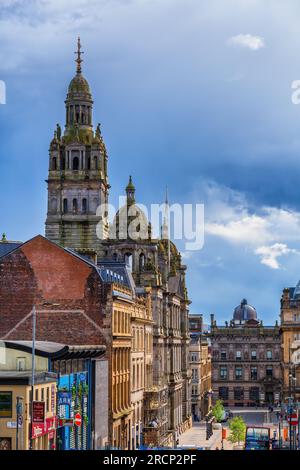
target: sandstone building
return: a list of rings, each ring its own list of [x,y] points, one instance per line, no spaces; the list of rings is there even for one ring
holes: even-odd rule
[[[79,40],[78,45],[76,74],[69,84],[68,91],[65,103],[66,109],[66,120],[64,134],[58,124],[50,145],[49,155],[48,194],[48,208],[46,224],[46,237],[55,242],[67,247],[99,250],[100,241],[96,233],[96,228],[102,217],[96,213],[99,205],[107,203],[108,199],[107,152],[101,134],[100,125],[93,131],[93,102],[90,87],[81,70],[81,46]],[[106,222],[104,222],[103,231],[107,229]]]
[[[281,300],[281,315],[282,348],[283,383],[283,394],[285,399],[290,396],[293,396],[298,402],[300,399],[300,320],[300,283],[298,283],[296,287],[284,288]]]
[[[129,266],[137,289],[151,288],[152,316],[154,322],[153,331],[153,342],[150,348],[153,353],[153,375],[144,406],[144,443],[154,445],[173,445],[179,436],[191,423],[189,344],[188,308],[189,302],[185,285],[185,267],[181,262],[180,254],[174,244],[167,240],[153,239],[150,225],[145,216],[135,204],[135,189],[131,177],[126,189],[126,204],[119,211],[112,226],[108,227],[106,211],[99,211],[98,206],[107,203],[109,186],[108,181],[107,154],[99,125],[94,133],[92,118],[92,97],[88,81],[82,76],[81,63],[81,46],[79,41],[78,46],[76,74],[69,86],[66,102],[66,122],[64,135],[58,126],[50,146],[49,174],[48,179],[48,211],[46,223],[46,236],[51,240],[73,249],[82,254],[89,256],[97,256],[100,264],[102,260],[124,262]],[[136,218],[139,222],[139,237],[133,240],[128,230],[128,224]],[[134,353],[134,360],[137,370],[139,359],[139,350]],[[149,369],[148,365],[144,363],[143,370]]]
[[[95,413],[99,420],[99,428],[103,428],[102,421],[105,415],[105,406],[109,409],[106,440],[100,439],[98,446],[108,445],[124,449],[133,449],[140,445],[144,426],[143,404],[148,390],[151,389],[152,369],[152,327],[151,294],[147,288],[136,291],[133,279],[125,264],[104,262],[99,267],[84,256],[63,248],[41,236],[36,237],[23,244],[0,243],[0,340],[27,341],[32,340],[32,310],[36,308],[36,340],[77,345],[96,345],[106,350],[106,356],[109,360],[109,372],[104,375],[104,368],[97,367],[96,388],[104,388],[107,380],[108,393],[108,402],[105,404],[104,397],[94,405],[102,412]]]
[[[221,399],[226,406],[232,407],[255,406],[261,404],[273,404],[281,401],[282,376],[281,367],[281,342],[280,329],[276,321],[276,326],[264,326],[262,322],[258,320],[255,308],[248,304],[244,299],[239,306],[234,310],[233,319],[222,326],[218,326],[212,314],[211,319],[211,330],[210,334],[212,353],[212,366],[213,400]]]
[[[211,358],[210,349],[207,337],[203,334],[202,315],[194,315],[189,315],[190,333],[191,340],[189,350],[191,373],[192,371],[191,386],[191,398],[192,416],[194,421],[199,421],[205,418],[211,407],[212,386],[211,377]]]
[[[141,444],[171,446],[177,441],[178,435],[191,425],[191,400],[190,396],[191,374],[189,359],[189,332],[188,315],[189,301],[185,281],[186,268],[175,245],[168,238],[153,239],[150,225],[143,213],[135,209],[135,189],[131,177],[126,189],[126,202],[117,215],[113,224],[109,227],[107,211],[98,208],[108,203],[109,188],[108,177],[108,156],[99,125],[93,130],[93,100],[89,84],[82,74],[81,44],[78,40],[76,75],[69,84],[66,102],[66,119],[64,131],[57,125],[49,150],[48,201],[46,224],[46,239],[38,237],[2,258],[1,267],[5,273],[0,286],[0,313],[3,319],[0,329],[0,338],[27,339],[31,335],[30,312],[34,303],[42,312],[37,331],[40,339],[57,341],[58,337],[67,344],[72,337],[74,344],[106,344],[110,365],[110,402],[109,445],[125,449],[135,448]],[[133,240],[123,219],[125,214],[131,222],[138,215],[140,236]],[[9,286],[17,286],[21,296],[13,296]],[[60,251],[56,244],[66,248]],[[114,229],[118,236],[112,236]]]

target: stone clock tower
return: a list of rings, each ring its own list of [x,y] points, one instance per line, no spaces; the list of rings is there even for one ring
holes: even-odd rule
[[[101,242],[96,233],[96,228],[102,217],[97,212],[98,205],[107,203],[109,187],[107,173],[107,154],[99,124],[94,133],[92,116],[93,102],[89,84],[82,74],[81,66],[82,58],[80,39],[78,39],[77,62],[77,73],[70,83],[65,103],[66,107],[66,123],[63,135],[59,125],[54,133],[54,137],[50,145],[48,185],[48,207],[46,225],[46,237],[55,242],[82,252],[101,251]],[[102,238],[106,238],[108,233],[108,224],[104,218],[101,223],[102,231]]]

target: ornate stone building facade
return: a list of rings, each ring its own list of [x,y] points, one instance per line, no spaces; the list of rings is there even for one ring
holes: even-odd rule
[[[300,281],[296,287],[284,288],[281,300],[281,321],[283,364],[283,391],[284,397],[293,396],[300,402]]]
[[[143,405],[147,391],[151,387],[152,369],[152,326],[151,293],[149,289],[141,289],[137,292],[131,274],[124,263],[102,261],[99,267],[102,278],[107,286],[106,293],[105,325],[110,333],[109,343],[110,365],[110,396],[111,408],[110,412],[109,441],[114,448],[123,449],[134,449],[139,448],[142,442],[142,437],[144,426],[144,414]]]
[[[153,335],[153,371],[152,388],[148,390],[145,402],[145,421],[144,438],[146,444],[159,445],[173,445],[179,435],[191,425],[191,400],[190,395],[191,373],[189,361],[189,334],[188,311],[189,302],[185,285],[185,274],[186,266],[182,265],[180,255],[174,244],[167,240],[152,239],[151,228],[144,214],[135,203],[135,189],[131,177],[126,189],[126,203],[115,216],[113,232],[117,235],[116,239],[108,239],[103,242],[103,253],[109,259],[126,260],[131,269],[133,278],[138,288],[151,287],[152,297]],[[133,218],[138,218],[140,227],[139,236],[133,240],[129,232],[129,227]],[[122,231],[122,237],[118,236]]]
[[[109,374],[105,375],[97,370],[96,393],[102,397],[102,403],[96,400],[93,411],[98,418],[97,430],[107,425],[108,432],[103,436],[99,430],[95,440],[95,448],[99,449],[107,445],[122,449],[135,449],[142,444],[145,419],[144,406],[148,393],[152,388],[152,331],[153,327],[151,301],[151,289],[146,287],[137,290],[130,272],[124,263],[103,260],[98,266],[86,256],[79,255],[73,250],[65,249],[40,235],[25,243],[0,242],[0,340],[32,340],[32,310],[36,306],[36,338],[40,341],[49,341],[81,346],[93,345],[101,347],[106,353],[105,364],[109,358]]]
[[[99,124],[94,133],[93,126],[93,102],[89,84],[82,74],[81,65],[81,46],[79,40],[78,45],[77,69],[75,77],[70,82],[65,103],[66,107],[66,117],[65,130],[63,134],[59,125],[54,133],[54,137],[50,145],[49,157],[48,192],[48,208],[46,224],[46,237],[63,246],[81,250],[93,248],[99,250],[100,242],[97,236],[96,229],[101,219],[101,215],[97,214],[98,205],[107,203],[108,197],[107,154],[101,133]],[[107,225],[104,219],[102,228],[104,236],[107,235]]]
[[[199,421],[207,415],[211,406],[212,387],[211,376],[211,358],[210,349],[207,337],[203,335],[202,326],[202,315],[190,315],[189,319],[191,340],[189,349],[190,353],[190,365],[192,374],[191,387],[191,396],[192,416],[194,421]]]
[[[213,400],[221,399],[226,406],[232,407],[255,406],[260,404],[275,403],[281,401],[282,376],[281,367],[281,342],[280,329],[276,321],[276,326],[264,326],[262,322],[257,319],[257,313],[254,307],[248,305],[245,299],[234,311],[233,319],[224,326],[218,326],[212,314],[211,317],[211,330],[210,334],[212,353],[212,368]]]
[[[191,374],[189,362],[189,340],[188,310],[189,302],[185,285],[185,275],[186,267],[181,262],[181,257],[175,245],[166,239],[153,239],[150,225],[142,212],[135,209],[135,189],[131,179],[126,189],[127,199],[125,206],[119,211],[112,226],[108,226],[106,212],[99,214],[96,207],[108,202],[108,188],[107,154],[100,130],[99,125],[94,133],[92,122],[92,98],[89,85],[81,70],[81,46],[79,41],[78,46],[76,75],[70,83],[66,101],[66,125],[64,135],[58,125],[50,147],[50,158],[48,182],[48,211],[46,223],[46,235],[50,240],[71,248],[84,255],[90,256],[100,264],[102,260],[122,262],[126,261],[132,272],[132,276],[138,291],[147,288],[151,289],[151,314],[153,318],[153,341],[148,347],[149,353],[145,354],[146,360],[142,369],[149,385],[143,398],[144,418],[143,440],[145,444],[158,445],[173,445],[179,434],[191,425],[191,403],[190,392]],[[133,382],[134,393],[131,398],[137,421],[140,421],[141,400],[140,383]],[[135,366],[141,370],[142,343],[135,342],[139,345],[131,357],[131,367]],[[139,236],[133,240],[128,230],[129,224],[137,217]],[[138,318],[135,318],[131,333],[135,337],[140,329]],[[126,444],[128,433],[126,438],[122,438],[122,445]],[[152,363],[150,358],[152,350]]]

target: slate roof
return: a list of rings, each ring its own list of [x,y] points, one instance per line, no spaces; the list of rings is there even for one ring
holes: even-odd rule
[[[98,260],[98,271],[100,275],[102,280],[107,283],[115,282],[121,284],[127,287],[133,291],[135,290],[135,284],[132,275],[125,262],[120,262],[112,260],[108,260],[104,259],[105,260]]]
[[[0,242],[0,258],[1,258],[14,250],[22,245],[22,243],[20,242]]]

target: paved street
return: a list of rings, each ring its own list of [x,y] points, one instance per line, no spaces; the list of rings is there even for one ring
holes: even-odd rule
[[[193,427],[189,430],[180,436],[179,441],[179,447],[184,446],[193,446],[199,448],[204,448],[208,450],[213,450],[217,448],[215,447],[221,448],[221,430],[214,430],[213,435],[209,440],[206,440],[206,425],[203,421],[199,423],[194,423]]]
[[[184,446],[192,446],[209,450],[221,449],[222,445],[221,429],[213,430],[213,436],[208,440],[206,440],[206,425],[205,421],[200,423],[194,423],[192,428],[180,436],[179,441],[179,447]],[[231,410],[234,416],[242,416],[242,417],[247,425],[266,426],[270,427],[272,436],[272,431],[276,429],[278,420],[277,419],[276,410],[272,413],[269,412],[267,408],[259,409],[247,408],[242,408],[238,409],[236,408]],[[223,443],[225,450],[233,450],[233,445],[225,439]],[[225,428],[229,428],[229,422],[221,424]]]
[[[276,414],[279,409],[275,409],[271,414],[267,408],[258,409],[252,408],[247,409],[243,408],[239,409],[232,409],[231,411],[234,416],[240,416],[243,418],[247,425],[265,425],[276,424],[278,423],[277,414]]]

